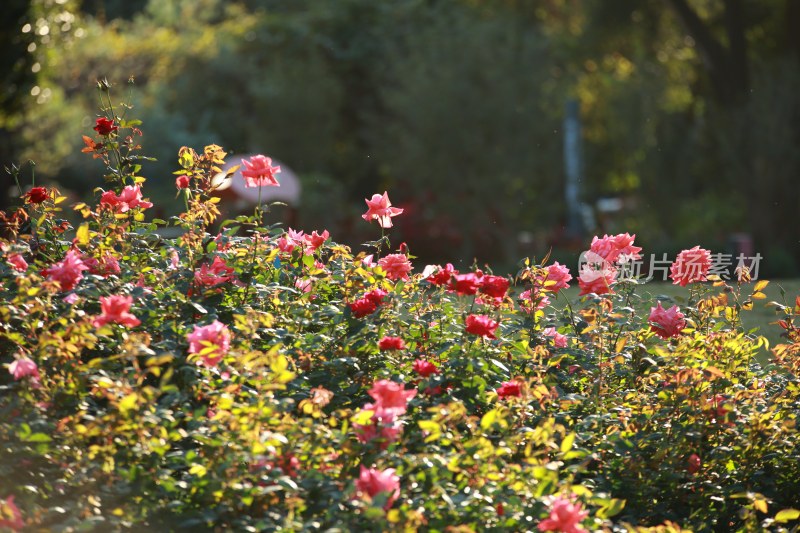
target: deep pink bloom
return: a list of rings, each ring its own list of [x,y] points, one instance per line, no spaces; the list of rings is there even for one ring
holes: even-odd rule
[[[290,228],[278,240],[277,245],[280,251],[287,253],[292,253],[293,251],[298,245],[302,247],[305,243],[305,236],[303,231],[296,231]]]
[[[202,287],[212,287],[225,282],[233,278],[234,268],[228,267],[224,260],[215,255],[213,262],[209,265],[204,263],[199,270],[195,272],[194,280],[196,284]]]
[[[119,196],[113,191],[107,191],[102,194],[100,200],[100,205],[111,209],[117,213],[125,213],[131,209],[140,208],[145,209],[154,206],[151,202],[143,200],[140,185],[125,186]]]
[[[459,295],[472,295],[476,294],[481,284],[482,272],[479,271],[474,273],[460,274],[454,275],[451,279],[448,288],[450,291],[454,291]]]
[[[680,312],[678,307],[674,306],[667,310],[661,306],[661,302],[657,302],[657,306],[652,308],[648,319],[651,324],[651,330],[664,339],[680,335],[681,331],[686,327],[686,322],[684,319],[684,314]]]
[[[176,188],[179,189],[184,189],[188,188],[190,184],[190,180],[189,176],[185,175],[181,175],[176,178]]]
[[[557,330],[553,327],[549,327],[544,330],[543,333],[545,336],[552,337],[555,348],[566,348],[568,344],[568,340],[566,336],[557,332]]]
[[[609,267],[605,267],[599,270],[593,268],[589,265],[585,265],[581,271],[578,280],[581,291],[578,295],[583,295],[593,293],[600,295],[612,292],[611,285],[615,282],[617,273],[615,269]]]
[[[403,212],[404,209],[392,207],[388,196],[388,192],[384,192],[383,195],[378,194],[374,194],[371,199],[365,199],[368,207],[368,211],[362,215],[362,218],[368,222],[376,219],[382,228],[387,228],[392,227],[391,217],[397,216]]]
[[[83,256],[82,260],[87,267],[89,267],[89,273],[105,277],[114,274],[119,274],[121,270],[118,259],[107,251],[101,258],[100,260],[90,256]]]
[[[30,359],[25,357],[22,357],[12,362],[8,367],[8,371],[13,377],[17,381],[27,377],[31,377],[37,381],[40,377],[38,367],[35,362]]]
[[[102,136],[107,136],[114,132],[118,131],[118,127],[113,120],[106,117],[100,117],[96,119],[96,124],[93,129]]]
[[[387,278],[394,280],[408,280],[409,278],[408,273],[412,270],[412,266],[406,255],[402,254],[389,254],[379,260],[379,265],[386,273]]]
[[[516,397],[521,397],[521,388],[519,382],[515,381],[509,381],[501,384],[501,385],[496,391],[499,398]]]
[[[378,346],[381,351],[398,350],[402,350],[406,348],[405,344],[402,338],[389,336],[384,336],[379,342]]]
[[[501,276],[485,275],[480,278],[480,285],[479,289],[481,293],[485,294],[489,297],[502,300],[505,296],[508,290],[510,283],[508,279]]]
[[[601,240],[596,236],[594,237],[590,247],[590,251],[595,253],[602,257],[609,263],[616,263],[622,254],[632,259],[641,259],[640,253],[641,247],[634,246],[633,242],[636,236],[626,233],[613,236],[605,235]]]
[[[48,190],[44,187],[34,187],[22,196],[28,204],[38,204],[42,203],[50,198]]]
[[[702,465],[702,461],[699,455],[694,453],[689,456],[687,463],[687,471],[691,474],[695,474],[700,470]]]
[[[588,511],[583,510],[580,503],[574,503],[569,499],[561,497],[557,497],[551,504],[550,508],[551,510],[549,517],[538,524],[539,531],[554,531],[566,533],[587,533],[587,530],[581,527],[580,523],[589,515]]]
[[[475,335],[492,339],[496,339],[495,332],[499,324],[499,323],[484,315],[477,315],[471,314],[465,319],[466,329],[467,332]]]
[[[361,298],[349,304],[350,310],[354,317],[358,318],[362,318],[376,311],[378,307],[373,301],[365,298]]]
[[[245,180],[245,186],[249,188],[253,187],[270,186],[278,186],[280,185],[274,175],[281,172],[280,166],[272,166],[272,159],[263,155],[256,155],[247,160],[242,160],[243,169],[240,171]]]
[[[544,289],[557,293],[562,289],[570,287],[568,283],[572,278],[568,268],[567,267],[556,262],[555,263],[547,267],[547,272],[544,279]]]
[[[707,281],[707,275],[711,265],[710,256],[710,252],[697,246],[690,249],[680,252],[671,267],[671,272],[670,276],[673,280],[673,284],[678,284],[684,287],[689,283]]]
[[[100,300],[102,313],[94,319],[93,326],[97,328],[109,323],[113,323],[123,325],[127,327],[134,327],[142,323],[133,315],[129,311],[133,301],[132,296],[127,296],[114,295],[106,297],[101,297]]]
[[[407,404],[416,394],[417,390],[406,390],[402,383],[398,383],[388,380],[379,380],[373,383],[373,387],[367,392],[376,402],[376,404],[382,408],[394,410],[398,414],[402,414],[407,409]]]
[[[363,495],[367,495],[371,499],[380,494],[386,494],[388,498],[383,510],[388,510],[394,502],[400,495],[399,476],[396,475],[394,469],[388,469],[381,471],[374,468],[367,469],[362,465],[360,469],[360,473],[359,477],[356,481],[356,489]]]
[[[328,231],[325,229],[321,235],[315,230],[309,235],[305,235],[304,238],[309,250],[316,251],[330,236]]]
[[[363,407],[362,411],[374,411],[369,424],[353,424],[354,430],[359,441],[363,443],[369,442],[375,440],[379,440],[382,449],[386,449],[388,445],[396,441],[402,431],[402,423],[397,419],[398,411],[394,409],[388,409],[379,404],[368,403]]]
[[[375,305],[379,305],[383,303],[383,299],[389,294],[382,289],[377,288],[365,293],[363,298],[375,304]]]
[[[231,337],[229,329],[221,322],[215,320],[211,324],[204,326],[195,325],[193,332],[187,335],[187,339],[189,343],[189,350],[191,354],[199,354],[202,358],[201,364],[209,367],[216,366],[223,357],[229,351]]]
[[[65,292],[73,289],[83,278],[83,271],[88,270],[89,267],[83,263],[78,252],[74,250],[69,250],[62,261],[55,264],[46,269],[42,270],[42,274],[47,276],[51,280],[59,282],[60,289]]]
[[[453,265],[448,262],[444,268],[438,267],[437,271],[433,274],[427,277],[425,280],[435,285],[446,285],[450,283],[451,277],[458,274],[458,270],[454,269]]]
[[[14,502],[14,496],[11,495],[3,500],[0,500],[0,528],[7,528],[13,531],[20,531],[26,526],[21,512]]]
[[[419,375],[424,378],[426,378],[434,374],[439,374],[440,370],[437,366],[432,363],[428,361],[422,360],[416,360],[413,364],[412,369]]]
[[[24,272],[28,269],[28,265],[24,258],[19,253],[13,253],[7,257],[7,262],[16,270],[20,272]]]

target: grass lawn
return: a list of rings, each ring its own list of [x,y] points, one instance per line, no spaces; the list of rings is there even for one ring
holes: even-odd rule
[[[771,347],[785,340],[780,337],[782,329],[773,323],[779,319],[774,306],[766,305],[773,300],[782,303],[781,288],[785,290],[786,304],[794,303],[795,296],[800,295],[800,279],[784,279],[782,280],[770,280],[769,284],[763,291],[766,295],[766,299],[752,301],[754,305],[752,311],[743,311],[742,320],[746,329],[758,328],[758,333],[768,339]],[[657,282],[653,281],[639,286],[636,292],[641,298],[636,306],[637,310],[647,316],[657,297],[668,297],[672,302],[680,307],[684,307],[689,294],[688,289],[666,282]],[[571,287],[563,292],[576,308],[580,299],[578,295],[579,289],[576,283],[571,283]],[[743,300],[752,292],[754,282],[742,287]],[[563,298],[554,299],[554,305],[561,309],[565,304]],[[767,351],[763,350],[762,361],[766,360],[769,355]],[[667,302],[663,302],[662,306],[667,307]]]

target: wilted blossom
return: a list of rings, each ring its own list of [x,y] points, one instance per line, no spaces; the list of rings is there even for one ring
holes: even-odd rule
[[[422,360],[415,360],[411,368],[421,377],[426,378],[434,374],[439,374],[440,372],[439,368],[434,364],[428,361]]]
[[[579,295],[583,295],[593,293],[600,295],[612,292],[610,287],[616,280],[617,273],[615,269],[609,267],[605,267],[599,270],[593,268],[589,265],[584,265],[580,272],[578,280],[581,290]]]
[[[362,465],[360,469],[360,474],[355,484],[358,491],[362,497],[367,496],[371,499],[380,494],[384,494],[388,497],[383,510],[388,510],[394,502],[400,495],[399,480],[401,479],[395,474],[395,470],[390,468],[382,471],[372,468],[367,469]]]
[[[44,187],[34,187],[22,196],[27,204],[38,204],[42,203],[50,198],[48,190]]]
[[[24,272],[28,269],[28,265],[24,258],[19,253],[12,253],[7,258],[7,262],[16,270],[20,272]]]
[[[389,254],[379,260],[379,265],[386,273],[387,278],[394,280],[408,280],[409,278],[408,273],[412,270],[412,266],[407,256],[403,254]]]
[[[263,155],[256,155],[247,160],[241,161],[243,167],[241,173],[245,180],[245,186],[249,188],[265,186],[278,186],[280,185],[274,175],[281,172],[280,166],[272,166],[272,159]]]
[[[700,456],[694,453],[689,456],[687,463],[687,471],[691,474],[695,474],[701,469],[702,463]]]
[[[544,276],[543,283],[544,288],[557,294],[562,289],[569,288],[568,282],[573,278],[569,271],[569,268],[556,262],[546,268],[546,272]]]
[[[100,200],[101,207],[106,207],[111,209],[117,213],[124,213],[132,209],[139,208],[148,208],[154,206],[151,202],[143,200],[140,185],[125,186],[119,196],[113,191],[107,191],[102,194]]]
[[[594,237],[589,250],[600,256],[611,264],[617,262],[621,255],[627,256],[631,259],[641,259],[640,251],[643,248],[632,245],[636,235],[630,235],[627,233],[613,236],[606,235],[601,239],[596,236]]]
[[[353,427],[359,442],[365,443],[378,440],[382,449],[386,449],[389,445],[397,440],[402,431],[402,422],[396,419],[399,413],[396,409],[388,409],[379,404],[368,403],[362,409],[362,411],[370,411],[373,413],[368,424],[361,424],[354,422]]]
[[[397,415],[406,412],[407,404],[416,394],[417,390],[406,390],[402,383],[398,383],[388,380],[379,380],[373,383],[373,387],[367,392],[375,401],[375,405],[379,406],[382,408],[393,410]]]
[[[202,360],[201,363],[209,367],[216,366],[222,358],[229,351],[231,337],[230,332],[224,324],[216,320],[210,324],[205,326],[195,325],[193,332],[187,335],[187,339],[190,353],[201,355]]]
[[[568,344],[568,340],[566,336],[557,332],[557,330],[553,327],[549,327],[544,330],[543,333],[546,336],[551,337],[556,348],[566,348]]]
[[[711,265],[710,256],[710,252],[697,246],[690,249],[681,251],[671,266],[670,272],[670,276],[673,280],[673,284],[684,287],[690,283],[705,281],[707,280],[707,275]]]
[[[69,250],[62,261],[54,264],[40,273],[46,276],[51,280],[59,282],[60,289],[65,292],[73,289],[83,278],[83,271],[90,269],[85,265],[77,251],[73,250]]]
[[[404,342],[402,338],[389,336],[384,336],[378,343],[379,348],[381,351],[398,350],[402,350],[406,347]]]
[[[521,396],[521,390],[520,383],[516,381],[509,381],[501,384],[501,385],[496,391],[499,398],[516,397]]]
[[[4,499],[0,499],[0,528],[7,528],[13,531],[21,531],[25,526],[25,524],[21,512],[14,502],[14,496],[10,495]]]
[[[496,339],[495,332],[499,324],[499,323],[484,315],[477,315],[471,314],[465,319],[466,329],[467,332],[475,335],[492,339]]]
[[[24,378],[31,377],[36,382],[40,377],[38,367],[34,361],[26,357],[20,357],[11,363],[8,367],[8,371],[13,377],[16,382]]]
[[[665,339],[680,335],[681,331],[686,327],[686,322],[684,319],[684,314],[680,312],[678,307],[674,306],[667,310],[661,306],[661,302],[657,302],[657,306],[652,308],[648,319],[651,324],[651,330],[659,336]]]
[[[212,287],[232,279],[234,270],[232,267],[228,267],[224,260],[217,256],[215,256],[211,264],[203,264],[195,274],[194,278],[197,285],[204,287]]]
[[[580,523],[589,515],[588,511],[583,510],[580,503],[574,503],[573,500],[562,497],[556,497],[550,505],[550,513],[549,517],[538,524],[539,531],[553,531],[567,533],[587,533],[587,530],[580,526]]]
[[[362,218],[368,222],[376,219],[382,228],[388,228],[393,226],[391,218],[402,213],[404,209],[392,207],[388,196],[388,192],[384,192],[383,195],[378,194],[374,194],[371,199],[365,199],[368,207],[368,211],[362,215]]]
[[[94,327],[98,328],[106,324],[111,323],[119,324],[128,327],[134,327],[142,322],[129,312],[133,300],[132,296],[127,296],[113,295],[106,297],[101,297],[100,300],[102,314],[95,318],[92,323]]]
[[[426,280],[432,284],[437,285],[446,285],[450,283],[451,277],[460,273],[453,266],[451,263],[447,263],[445,267],[434,267],[436,270],[430,275],[425,277]]]

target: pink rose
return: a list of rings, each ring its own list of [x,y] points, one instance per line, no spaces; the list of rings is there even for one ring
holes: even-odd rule
[[[0,528],[8,528],[13,531],[20,531],[26,526],[22,516],[21,512],[14,502],[14,496],[11,495],[3,500],[0,500]]]
[[[481,278],[483,277],[483,273],[479,271],[475,272],[476,273],[457,274],[452,277],[449,284],[448,289],[455,292],[459,295],[472,295],[476,294],[481,285]]]
[[[554,327],[550,327],[543,330],[544,335],[552,338],[555,348],[566,348],[568,344],[568,340],[566,336],[557,332],[557,331]]]
[[[377,220],[379,224],[382,228],[387,228],[392,227],[391,217],[394,217],[402,213],[404,209],[392,207],[387,192],[384,192],[383,195],[378,194],[374,194],[371,199],[365,199],[369,210],[361,216],[367,223],[373,220]]]
[[[378,440],[382,449],[386,449],[388,445],[396,441],[402,431],[402,423],[396,418],[399,413],[395,410],[386,408],[378,404],[374,404],[368,403],[363,407],[362,411],[374,411],[369,424],[353,424],[354,430],[359,441],[364,443]]]
[[[400,254],[389,254],[379,260],[379,266],[385,271],[388,278],[392,280],[409,280],[408,274],[412,269],[411,264],[406,255]]]
[[[626,255],[633,259],[641,259],[640,253],[641,247],[634,246],[633,242],[636,236],[627,233],[614,236],[605,235],[601,240],[596,236],[594,237],[589,250],[599,255],[609,263],[615,263],[621,255]]]
[[[524,291],[518,296],[521,301],[521,307],[526,311],[530,313],[531,312],[542,309],[551,303],[545,292],[538,287],[533,287],[535,288]]]
[[[74,250],[69,250],[62,261],[54,264],[48,268],[41,271],[41,273],[50,279],[59,283],[61,291],[71,291],[83,278],[83,271],[90,269],[81,259],[79,254]]]
[[[328,231],[325,229],[321,235],[314,231],[309,235],[305,235],[304,239],[310,251],[316,251],[330,236]]]
[[[272,166],[272,159],[263,155],[256,155],[247,160],[241,160],[243,167],[241,173],[245,180],[245,186],[249,188],[265,186],[281,186],[274,175],[281,172],[280,166]]]
[[[217,256],[215,256],[211,264],[203,264],[195,274],[194,278],[196,284],[202,287],[212,287],[228,281],[232,279],[234,270],[232,267],[228,267],[224,260]]]
[[[95,318],[92,323],[94,327],[98,328],[109,323],[115,323],[129,327],[133,327],[138,325],[142,322],[129,312],[133,300],[132,296],[125,296],[113,295],[106,297],[101,297],[100,300],[102,314]]]
[[[374,468],[366,469],[362,464],[359,477],[356,481],[356,487],[359,493],[367,496],[371,499],[380,494],[385,494],[388,498],[383,510],[388,510],[394,502],[400,496],[399,477],[394,473],[395,469],[388,469],[381,471]]]
[[[18,253],[14,253],[7,257],[7,262],[16,270],[20,272],[24,272],[28,269],[28,265],[24,258]]]
[[[22,357],[12,362],[8,367],[8,371],[13,377],[16,382],[26,377],[32,377],[35,382],[40,378],[38,367],[34,361],[25,357]]]
[[[597,270],[588,265],[585,265],[581,271],[578,280],[581,291],[578,295],[583,295],[593,293],[600,295],[612,292],[611,285],[615,282],[617,273],[614,269],[607,267]]]
[[[539,531],[556,531],[566,533],[587,533],[587,530],[580,526],[581,521],[587,517],[589,513],[583,510],[580,503],[573,503],[572,500],[561,497],[557,497],[551,504],[549,517],[538,524]]]
[[[216,320],[212,323],[206,326],[199,326],[195,325],[193,332],[187,335],[187,341],[190,343],[189,350],[191,354],[199,354],[203,358],[201,363],[209,367],[217,365],[224,355],[229,351],[231,336],[227,326]]]
[[[439,368],[431,362],[423,360],[417,360],[412,364],[412,368],[420,377],[426,378],[434,374],[439,374],[440,372]]]
[[[690,283],[705,281],[707,280],[707,275],[711,265],[710,258],[710,252],[697,246],[690,249],[680,252],[671,267],[671,271],[670,276],[673,280],[673,284],[680,285],[683,287]]]
[[[570,287],[568,283],[572,278],[567,267],[556,262],[555,263],[547,267],[547,272],[544,281],[544,289],[557,293],[562,289]]]
[[[416,394],[417,390],[406,390],[402,383],[398,383],[388,380],[377,380],[368,393],[376,402],[376,404],[382,408],[394,410],[398,414],[405,412],[408,403]]]
[[[406,348],[405,344],[402,338],[398,337],[384,336],[379,342],[378,346],[381,351],[398,350],[402,350]]]
[[[648,319],[651,324],[651,330],[659,336],[665,339],[680,335],[681,331],[686,327],[686,322],[684,319],[684,314],[680,312],[678,307],[674,306],[667,310],[661,306],[661,302],[657,302],[657,306],[652,308]]]
[[[477,315],[471,314],[465,319],[466,329],[467,332],[475,335],[492,339],[496,339],[495,332],[499,324],[499,323],[484,315]]]
[[[143,200],[140,185],[125,186],[119,196],[113,191],[107,191],[102,194],[100,200],[100,206],[108,208],[117,213],[125,213],[131,209],[140,208],[145,209],[154,206],[151,202]]]
[[[509,381],[501,384],[501,385],[496,391],[499,398],[516,397],[521,397],[521,388],[519,382],[515,381]]]

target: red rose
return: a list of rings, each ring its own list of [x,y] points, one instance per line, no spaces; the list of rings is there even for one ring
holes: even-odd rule
[[[179,189],[184,189],[188,188],[190,183],[189,176],[185,175],[181,175],[176,178],[176,187]]]
[[[114,124],[114,120],[105,117],[101,117],[96,120],[96,124],[93,129],[102,136],[107,136],[114,132],[118,131],[118,126]]]
[[[468,315],[465,322],[466,326],[466,332],[483,337],[487,337],[491,339],[496,339],[495,332],[499,324],[487,316],[483,315]]]
[[[43,202],[49,198],[48,190],[44,187],[33,187],[30,191],[23,196],[27,203],[34,204],[39,204]]]

